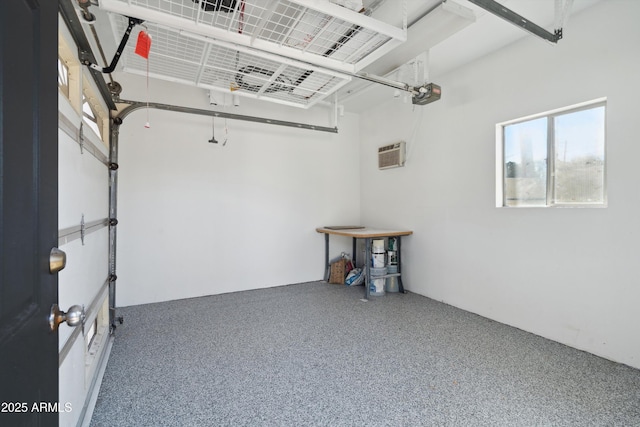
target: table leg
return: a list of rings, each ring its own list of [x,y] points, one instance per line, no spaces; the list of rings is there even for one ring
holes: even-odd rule
[[[352,260],[354,268],[356,267],[356,255],[357,257],[356,248],[356,239],[354,236],[352,239]]]
[[[325,232],[325,271],[324,280],[328,282],[330,275],[329,252],[329,234]]]
[[[397,256],[398,268],[398,272],[400,275],[398,278],[399,291],[400,293],[404,293],[405,292],[402,280],[401,269],[401,236],[397,236]]]
[[[365,241],[365,261],[364,259],[365,265],[365,299],[369,300],[370,292],[370,271],[372,243],[372,238],[366,238]]]

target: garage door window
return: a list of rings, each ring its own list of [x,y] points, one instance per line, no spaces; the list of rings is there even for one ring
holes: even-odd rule
[[[83,122],[90,128],[94,131],[96,135],[102,139],[103,135],[102,136],[101,126],[99,126],[99,122],[98,115],[92,106],[88,101],[88,100],[85,94],[83,97]]]
[[[68,67],[63,60],[59,56],[58,61],[58,85],[60,90],[65,97],[69,100],[69,71]]]

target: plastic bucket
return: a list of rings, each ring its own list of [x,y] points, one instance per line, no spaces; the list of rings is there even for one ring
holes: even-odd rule
[[[397,265],[398,262],[397,257],[397,252],[392,250],[389,250],[387,253],[388,264],[391,265]]]
[[[374,239],[376,240],[372,240],[372,252],[375,253],[381,253],[385,252],[384,243],[384,239]]]
[[[385,253],[384,251],[380,253],[372,253],[372,267],[376,268],[380,268],[385,267]]]
[[[383,296],[385,293],[385,279],[383,278],[381,279],[372,279],[370,282],[370,295],[373,296]]]
[[[370,273],[373,279],[374,276],[381,276],[387,274],[387,267],[381,267],[377,268],[375,267],[371,267],[370,269]]]
[[[372,246],[371,250],[372,260],[372,267],[377,268],[385,267],[385,263],[386,251],[384,247],[384,239],[376,239],[372,241]]]
[[[385,291],[391,293],[395,293],[399,292],[398,278],[399,277],[395,276],[394,277],[390,277],[386,278]]]

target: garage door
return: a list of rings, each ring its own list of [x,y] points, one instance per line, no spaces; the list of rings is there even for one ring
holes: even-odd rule
[[[60,425],[78,425],[91,412],[110,346],[108,303],[109,271],[109,223],[108,112],[93,81],[78,60],[73,40],[65,27],[60,26],[58,71],[59,97],[58,132],[59,156],[59,236],[58,247],[66,253],[67,265],[59,274],[59,305],[64,311],[75,305],[84,309],[84,323],[80,327],[59,326],[59,397],[63,409],[60,413]]]

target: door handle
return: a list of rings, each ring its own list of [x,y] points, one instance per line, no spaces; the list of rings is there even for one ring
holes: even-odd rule
[[[58,248],[52,248],[50,253],[49,268],[51,274],[55,274],[65,268],[66,264],[66,253]]]
[[[54,304],[51,309],[49,320],[50,327],[52,331],[56,331],[61,323],[66,322],[69,326],[74,327],[83,324],[85,320],[85,310],[83,306],[77,305],[71,306],[67,312],[61,311],[58,305]]]

